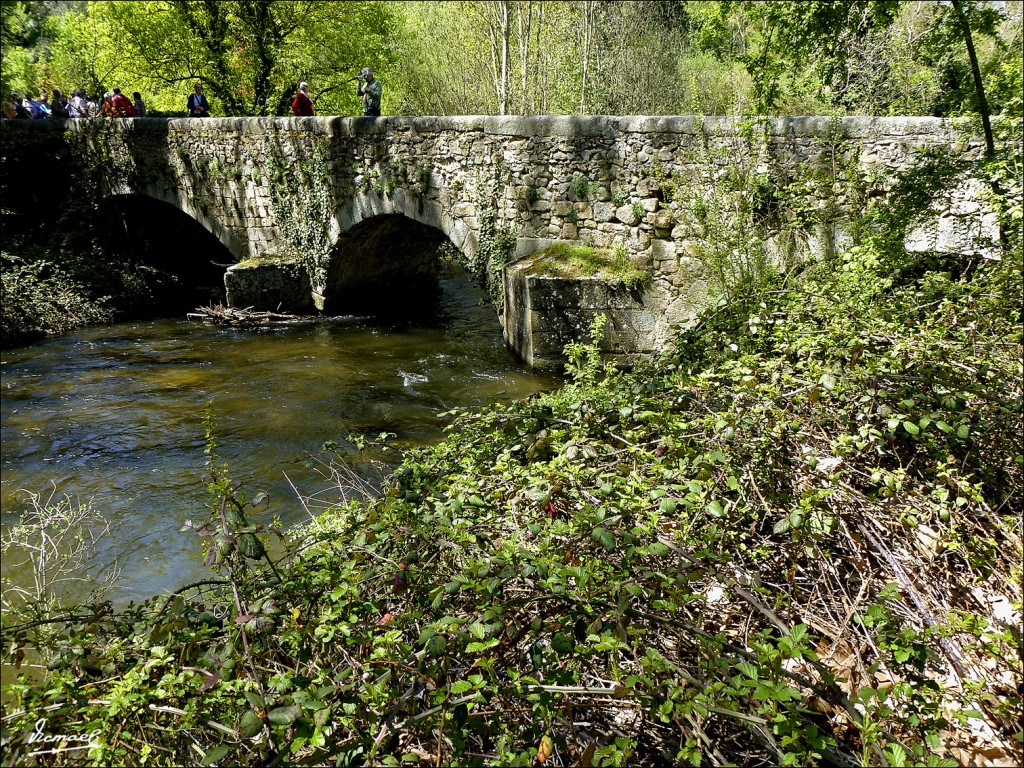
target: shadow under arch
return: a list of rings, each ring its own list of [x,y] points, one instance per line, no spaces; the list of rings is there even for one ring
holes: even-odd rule
[[[441,274],[463,274],[468,281],[473,277],[456,265],[454,245],[440,229],[420,222],[401,213],[384,213],[362,219],[340,235],[329,255],[324,288],[324,311],[333,314],[368,315],[387,318],[428,319],[436,310],[440,295],[439,278]]]
[[[133,317],[180,316],[200,306],[225,302],[224,272],[236,260],[226,246],[202,224],[173,204],[139,193],[121,193],[104,197],[97,213],[111,228],[109,240],[142,283],[141,298],[125,311]]]

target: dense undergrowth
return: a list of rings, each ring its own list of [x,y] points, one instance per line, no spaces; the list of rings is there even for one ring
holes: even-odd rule
[[[1002,210],[1009,234],[1000,258],[905,255],[885,228],[868,219],[857,247],[714,307],[663,356],[626,374],[601,365],[599,322],[591,344],[570,345],[567,385],[514,405],[450,414],[450,434],[442,443],[410,453],[379,494],[357,495],[298,534],[286,557],[269,564],[259,510],[216,457],[215,427],[208,427],[210,518],[191,523],[217,577],[117,613],[102,604],[62,619],[4,620],[3,637],[18,663],[37,650],[47,663],[45,678],[11,685],[4,715],[4,760],[15,764],[602,765],[947,765],[1021,761],[1021,493],[1023,469],[1020,201]],[[54,734],[75,750],[51,755]]]
[[[203,532],[223,579],[115,615],[99,610],[51,636],[50,674],[44,686],[16,685],[6,719],[8,734],[28,734],[42,717],[48,734],[91,734],[87,756],[92,764],[353,764],[593,764],[953,764],[974,761],[983,749],[1020,757],[1021,401],[1020,250],[1011,258],[894,277],[890,265],[866,248],[808,275],[798,288],[770,292],[747,312],[725,306],[681,338],[674,353],[629,374],[604,370],[592,345],[572,348],[571,383],[555,392],[484,412],[454,414],[448,440],[410,455],[379,498],[359,500],[320,519],[293,553],[271,570],[255,566],[262,551],[245,497],[211,455],[211,488],[219,501]],[[7,628],[4,639],[27,644],[41,628]],[[32,745],[13,739],[4,750],[21,765]]]

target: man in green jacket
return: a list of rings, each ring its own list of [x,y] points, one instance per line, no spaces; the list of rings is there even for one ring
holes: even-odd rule
[[[361,96],[363,101],[363,116],[381,116],[382,83],[375,78],[371,69],[367,67],[362,69],[357,84],[357,95]]]

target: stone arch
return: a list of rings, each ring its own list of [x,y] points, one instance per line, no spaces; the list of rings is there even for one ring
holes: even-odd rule
[[[249,242],[237,231],[227,227],[200,202],[195,194],[189,194],[189,189],[176,183],[162,183],[158,180],[148,179],[142,183],[132,186],[125,183],[108,188],[105,192],[104,199],[109,200],[131,197],[140,197],[171,206],[197,223],[222,245],[232,255],[232,261],[241,261],[249,257]]]
[[[125,255],[136,267],[138,274],[145,282],[152,299],[151,306],[142,310],[146,314],[158,314],[164,310],[177,314],[201,305],[224,300],[224,269],[235,257],[222,241],[202,222],[174,203],[136,192],[122,190],[103,196],[99,215],[109,217],[111,226],[117,227],[116,240],[124,249]]]
[[[392,314],[393,310],[412,311],[429,305],[436,297],[441,254],[445,246],[455,245],[442,229],[398,212],[390,211],[361,217],[342,232],[336,240],[328,256],[323,294],[323,307],[326,312],[345,314]]]

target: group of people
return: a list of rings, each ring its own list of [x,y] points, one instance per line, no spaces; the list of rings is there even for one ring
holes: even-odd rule
[[[112,91],[104,93],[102,97],[88,96],[84,89],[74,90],[69,98],[58,89],[53,89],[52,97],[46,90],[41,91],[37,100],[29,92],[23,96],[13,91],[3,103],[3,118],[28,119],[54,119],[112,117],[146,117],[147,110],[139,91],[132,94],[134,101],[123,94],[120,88],[116,87]]]
[[[356,93],[362,100],[364,116],[381,116],[381,100],[383,88],[381,82],[375,78],[371,68],[367,67],[362,69],[358,77]],[[316,99],[309,96],[309,86],[307,82],[300,82],[297,93],[291,105],[292,114],[296,116],[314,116],[314,104]]]
[[[37,99],[27,92],[24,97],[15,92],[11,93],[3,105],[3,117],[24,119],[120,117],[146,117],[147,109],[138,90],[132,94],[134,101],[123,95],[120,88],[114,87],[112,91],[104,93],[102,98],[87,95],[84,89],[75,90],[69,99],[58,89],[53,89],[52,99],[47,91],[42,91]],[[382,83],[373,76],[372,68],[363,68],[357,79],[357,94],[362,100],[364,116],[381,116]],[[195,83],[193,93],[189,95],[186,106],[190,117],[210,117],[210,106],[200,83]],[[291,105],[291,112],[297,116],[313,116],[315,98],[310,97],[308,83],[302,81]]]

